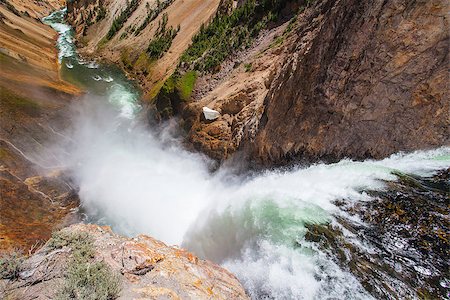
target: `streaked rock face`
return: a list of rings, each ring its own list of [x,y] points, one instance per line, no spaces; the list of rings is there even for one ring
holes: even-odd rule
[[[9,5],[0,4],[0,187],[0,250],[11,247],[28,249],[48,239],[52,231],[63,225],[70,210],[78,205],[77,198],[73,190],[61,176],[56,173],[43,175],[38,169],[43,169],[36,162],[46,165],[43,153],[44,146],[59,138],[59,133],[69,125],[69,109],[73,96],[81,93],[79,89],[61,79],[59,74],[58,55],[55,45],[56,32],[38,20],[64,5],[64,1],[55,0],[33,1],[8,0]]]
[[[113,271],[118,273],[122,282],[122,288],[119,299],[248,299],[243,288],[235,277],[224,269],[208,261],[199,259],[193,254],[183,249],[168,246],[161,242],[147,236],[141,235],[134,238],[127,238],[114,234],[109,227],[102,227],[95,225],[89,225],[77,224],[64,229],[68,233],[74,233],[87,232],[92,239],[95,250],[94,261],[104,261]],[[25,261],[23,270],[18,281],[0,281],[0,287],[21,299],[53,299],[56,291],[54,287],[61,283],[66,268],[54,267],[67,265],[72,253],[70,246],[66,246],[60,249],[51,250],[47,244]]]
[[[251,145],[254,156],[266,164],[281,163],[299,159],[315,160],[320,159],[334,160],[348,157],[360,159],[368,157],[381,158],[396,152],[430,148],[449,143],[448,124],[449,101],[447,68],[449,40],[448,29],[448,2],[439,0],[429,1],[364,1],[343,0],[339,1],[321,1],[310,11],[299,17],[297,40],[291,46],[292,55],[288,56],[265,99],[265,109],[261,119],[256,142]]]
[[[243,148],[252,160],[265,166],[279,165],[300,160],[312,161],[323,160],[332,161],[347,157],[358,159],[385,157],[396,152],[431,148],[449,143],[448,121],[449,103],[447,67],[449,45],[447,3],[441,0],[412,2],[396,0],[383,1],[326,0],[316,1],[297,15],[297,20],[288,33],[284,31],[286,24],[271,30],[259,38],[253,47],[230,59],[232,63],[224,63],[219,73],[198,78],[194,99],[183,114],[189,131],[188,139],[196,148],[219,160],[223,160]],[[213,122],[205,122],[199,115],[201,106],[206,106],[221,112],[221,116]],[[231,68],[243,62],[252,68]]]

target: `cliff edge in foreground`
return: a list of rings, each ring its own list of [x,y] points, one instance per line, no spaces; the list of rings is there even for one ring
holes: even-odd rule
[[[0,294],[2,299],[65,299],[70,298],[87,299],[248,299],[243,288],[235,277],[224,269],[208,261],[200,259],[185,250],[169,246],[148,236],[140,235],[134,238],[127,238],[114,234],[109,227],[101,227],[97,225],[76,224],[56,233],[41,249],[25,260],[15,259],[16,268],[11,268],[9,273],[2,271],[1,277],[6,279],[0,279]]]

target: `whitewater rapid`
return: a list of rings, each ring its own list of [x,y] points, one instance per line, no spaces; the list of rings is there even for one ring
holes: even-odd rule
[[[427,176],[450,165],[450,148],[394,155],[381,161],[368,160],[363,162],[344,160],[335,164],[318,164],[289,171],[269,171],[248,177],[233,175],[224,168],[213,174],[209,172],[208,160],[201,155],[185,151],[171,135],[171,124],[160,134],[151,133],[140,127],[126,125],[114,118],[114,111],[102,106],[103,101],[99,98],[93,103],[91,98],[81,112],[75,132],[72,136],[76,143],[72,150],[74,172],[83,206],[90,220],[113,226],[114,230],[130,236],[142,233],[148,234],[169,244],[180,245],[192,251],[201,257],[210,259],[224,266],[236,275],[255,298],[265,294],[273,296],[277,299],[321,299],[326,296],[342,299],[366,299],[370,297],[351,274],[341,269],[313,243],[305,240],[306,224],[332,224],[340,226],[335,220],[336,214],[363,223],[354,216],[349,216],[335,206],[334,201],[343,199],[354,202],[371,200],[366,190],[381,190],[385,188],[384,180],[396,180],[392,171]],[[367,251],[368,245],[356,245]],[[350,240],[354,238],[351,233],[346,232]]]
[[[244,176],[235,175],[224,167],[211,174],[209,160],[202,155],[184,150],[176,136],[176,123],[166,123],[160,131],[152,131],[136,121],[138,93],[128,85],[120,82],[116,76],[98,68],[91,68],[76,56],[70,29],[57,18],[46,19],[60,34],[58,41],[61,60],[70,59],[73,65],[84,66],[95,73],[89,73],[91,84],[109,84],[101,93],[87,93],[75,107],[73,127],[66,134],[71,140],[52,147],[53,153],[60,153],[60,158],[70,170],[78,187],[83,210],[87,221],[111,225],[114,230],[127,235],[148,234],[169,244],[180,245],[203,257],[221,264],[236,275],[253,298],[272,297],[276,299],[367,299],[371,298],[352,274],[342,269],[314,243],[306,240],[307,224],[332,224],[340,226],[334,219],[338,215],[360,222],[357,217],[347,215],[333,203],[342,199],[354,202],[372,200],[365,191],[385,189],[384,181],[397,179],[392,171],[427,176],[450,166],[450,147],[407,154],[397,154],[380,161],[370,160],[360,162],[344,160],[334,164],[317,164],[307,167],[298,167],[287,171],[275,170]],[[92,79],[93,74],[101,74],[101,78],[108,78],[109,82]],[[355,240],[355,245],[369,251],[371,247]],[[343,230],[349,239],[353,238],[350,232]],[[77,72],[74,66],[69,72]]]

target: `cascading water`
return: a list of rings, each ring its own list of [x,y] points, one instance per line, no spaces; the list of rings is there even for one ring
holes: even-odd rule
[[[94,62],[81,59],[77,54],[73,39],[73,33],[71,27],[64,23],[64,18],[67,8],[56,12],[43,19],[43,22],[51,26],[59,35],[57,42],[57,47],[59,51],[58,59],[61,66],[61,72],[64,79],[80,86],[86,90],[91,95],[100,95],[107,98],[109,103],[120,111],[120,116],[130,119],[134,117],[134,114],[138,111],[140,107],[138,103],[139,94],[138,90],[134,84],[126,78],[124,74],[117,68],[113,66],[101,66]]]
[[[221,264],[236,274],[253,298],[282,299],[371,299],[370,295],[353,274],[338,264],[313,241],[305,238],[309,225],[331,225],[341,228],[346,238],[357,248],[367,252],[376,251],[336,221],[337,217],[349,219],[359,224],[364,224],[357,216],[348,214],[335,205],[335,201],[343,199],[354,203],[371,201],[371,196],[364,191],[385,189],[384,180],[397,180],[392,171],[427,176],[450,166],[450,148],[445,148],[408,154],[399,154],[380,161],[369,160],[362,162],[346,160],[331,165],[319,164],[286,171],[269,171],[243,178],[222,169],[212,174],[208,170],[208,160],[201,155],[184,151],[171,133],[171,124],[157,134],[140,127],[133,118],[139,109],[137,102],[140,93],[117,69],[83,61],[76,54],[70,27],[63,23],[64,10],[55,13],[43,20],[60,33],[58,45],[64,78],[85,87],[88,93],[74,109],[74,122],[70,144],[54,146],[65,150],[60,152],[79,187],[79,194],[88,220],[111,225],[116,231],[131,235],[138,233],[149,234],[168,243],[181,245],[201,256]]]

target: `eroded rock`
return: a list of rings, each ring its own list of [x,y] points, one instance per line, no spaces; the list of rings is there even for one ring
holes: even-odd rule
[[[134,238],[128,238],[114,234],[109,227],[103,227],[96,225],[77,224],[63,229],[64,234],[68,235],[72,234],[77,235],[87,233],[91,240],[94,247],[94,255],[92,262],[104,262],[110,269],[111,273],[120,274],[121,290],[118,299],[248,299],[247,295],[235,276],[224,269],[208,261],[200,259],[193,254],[183,249],[168,246],[163,243],[145,235],[140,235]],[[53,299],[64,281],[66,267],[70,262],[74,250],[70,243],[55,250],[51,240],[45,246],[30,257],[23,264],[23,269],[19,278],[13,281],[7,280],[0,280],[0,294],[13,296],[23,299]]]

